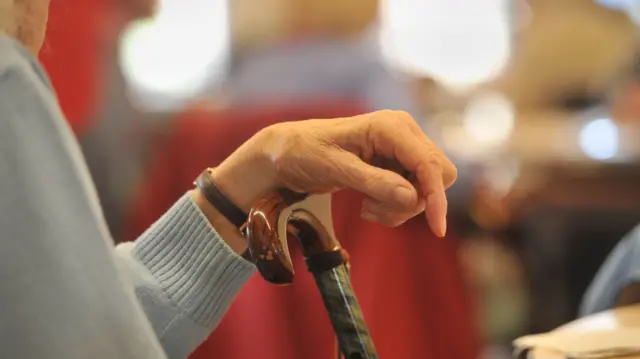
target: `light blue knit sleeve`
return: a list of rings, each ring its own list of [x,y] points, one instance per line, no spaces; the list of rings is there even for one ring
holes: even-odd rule
[[[91,358],[174,359],[186,358],[211,332],[239,290],[254,272],[254,267],[230,249],[186,193],[175,205],[135,242],[119,246],[115,250],[101,211],[96,193],[79,147],[62,113],[46,76],[34,57],[18,43],[0,34],[0,230],[2,242],[0,256],[0,358],[86,359]]]
[[[624,288],[630,284],[640,282],[640,226],[638,226],[623,239],[614,249],[610,254],[601,268],[584,296],[580,311],[580,315],[587,315],[610,309],[614,307],[620,293]]]
[[[138,239],[133,243],[120,244],[116,249],[121,265],[133,281],[137,296],[159,339],[169,358],[185,358],[209,336],[229,307],[236,294],[255,271],[255,266],[240,257],[222,240],[187,192],[172,208]]]

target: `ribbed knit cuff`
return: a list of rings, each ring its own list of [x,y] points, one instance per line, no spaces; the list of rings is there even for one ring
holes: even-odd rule
[[[238,255],[224,242],[191,198],[191,194],[187,193],[174,206],[137,240],[133,255],[145,266],[157,280],[177,307],[199,324],[209,328],[217,325],[238,292],[255,271],[255,266]]]

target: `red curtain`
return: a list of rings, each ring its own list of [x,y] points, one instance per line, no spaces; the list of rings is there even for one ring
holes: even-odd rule
[[[59,99],[62,109],[75,132],[80,133],[87,127],[87,120],[91,118],[99,96],[98,92],[104,79],[100,78],[102,66],[101,32],[104,28],[105,12],[108,1],[102,0],[66,0],[62,1],[51,1],[48,28],[46,39],[40,54],[40,59],[49,74]]]
[[[334,217],[337,236],[351,255],[353,284],[380,354],[381,358],[460,359],[475,359],[480,351],[474,311],[457,260],[455,238],[439,239],[431,235],[424,218],[417,218],[398,228],[392,229],[362,221],[359,217],[360,198],[356,193],[342,192],[334,197]],[[334,356],[334,339],[328,319],[311,275],[304,270],[305,264],[293,245],[292,254],[297,272],[294,284],[287,287],[278,287],[267,284],[257,274],[243,289],[222,322],[209,339],[192,355],[191,359],[232,358],[292,359],[328,359]],[[202,112],[189,113],[175,119],[172,134],[148,171],[133,205],[127,232],[130,238],[137,236],[167,209],[181,194],[190,189],[193,180],[203,168],[219,163],[243,142],[260,129],[277,121],[307,118],[331,118],[362,113],[361,108],[339,104],[317,104],[313,106],[243,110],[215,114]]]

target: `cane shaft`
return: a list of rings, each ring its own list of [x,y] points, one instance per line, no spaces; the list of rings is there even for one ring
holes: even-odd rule
[[[315,272],[313,274],[339,343],[339,347],[346,359],[377,359],[378,356],[365,321],[350,282],[348,271],[346,266],[342,265],[329,271]]]

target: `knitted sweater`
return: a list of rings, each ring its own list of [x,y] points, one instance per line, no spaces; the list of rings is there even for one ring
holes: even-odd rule
[[[0,358],[56,359],[127,358],[185,358],[210,334],[239,290],[254,272],[253,266],[234,253],[219,236],[187,194],[135,242],[113,247],[95,191],[78,146],[61,112],[47,77],[35,58],[19,44],[6,36],[0,35],[0,230],[2,237],[0,253]]]

